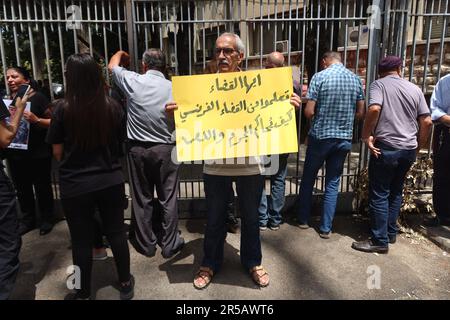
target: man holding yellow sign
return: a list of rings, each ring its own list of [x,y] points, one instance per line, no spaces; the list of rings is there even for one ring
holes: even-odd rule
[[[195,276],[193,284],[196,289],[205,289],[209,284],[214,274],[218,272],[223,261],[224,242],[226,235],[226,208],[232,181],[236,182],[237,191],[242,223],[240,253],[241,263],[249,272],[254,282],[261,287],[269,285],[269,275],[261,265],[262,257],[258,213],[264,182],[258,156],[298,151],[297,146],[294,107],[300,107],[300,98],[292,92],[292,78],[290,68],[285,68],[237,73],[244,56],[244,45],[237,35],[230,33],[224,33],[216,41],[215,56],[219,74],[173,78],[173,94],[176,101],[165,106],[169,113],[175,111],[177,153],[178,161],[205,160],[204,175],[204,184],[208,210],[204,244],[204,257],[201,266]]]

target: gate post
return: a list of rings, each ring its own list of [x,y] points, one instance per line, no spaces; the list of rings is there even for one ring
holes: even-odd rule
[[[371,25],[367,57],[366,70],[367,74],[366,79],[366,108],[369,100],[369,89],[372,82],[376,79],[377,73],[377,67],[380,56],[384,53],[386,48],[383,47],[382,34],[382,26],[385,26],[386,10],[384,0],[374,0],[371,7],[373,15],[372,14],[371,19],[376,19],[371,21]],[[365,145],[361,150],[362,155],[360,159],[358,175],[359,175],[359,171],[366,167],[368,162],[369,154],[367,147]],[[390,0],[386,1],[390,4]]]
[[[136,68],[137,58],[137,54],[135,46],[135,39],[134,20],[134,16],[133,12],[134,8],[134,4],[133,0],[125,0],[126,2],[126,16],[127,32],[128,52],[130,56],[130,70],[139,71]]]

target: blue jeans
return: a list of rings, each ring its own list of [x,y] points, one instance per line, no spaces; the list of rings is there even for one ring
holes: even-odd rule
[[[261,226],[265,226],[269,224],[275,226],[280,224],[282,220],[281,211],[284,205],[285,201],[285,180],[287,173],[287,161],[289,154],[282,154],[278,155],[279,159],[279,165],[278,169],[276,173],[270,177],[271,185],[271,198],[268,202],[264,187],[263,189],[260,206],[259,207],[259,223]]]
[[[312,204],[312,196],[313,188],[317,174],[325,161],[326,165],[325,186],[325,192],[323,200],[323,208],[320,229],[321,232],[330,232],[332,227],[332,223],[335,213],[340,179],[343,169],[344,162],[347,155],[351,149],[351,141],[340,139],[325,139],[319,140],[309,136],[304,168],[300,189],[299,199],[300,207],[298,217],[298,223],[307,224],[310,217]]]
[[[369,210],[371,218],[371,228],[372,238],[376,245],[388,246],[389,240],[388,236],[395,236],[398,230],[397,225],[397,221],[402,201],[402,194],[405,177],[412,164],[414,163],[416,156],[416,150],[401,150],[392,148],[381,143],[376,143],[376,147],[381,150],[381,154],[378,158],[371,156],[369,164]]]
[[[204,241],[204,257],[202,262],[202,266],[209,267],[216,273],[220,268],[223,262],[224,248],[224,244],[227,231],[226,223],[227,215],[227,206],[233,179],[236,183],[236,189],[238,197],[238,201],[241,217],[241,228],[240,257],[242,265],[248,270],[253,267],[261,264],[262,257],[258,213],[258,209],[264,182],[262,175],[242,176],[233,177],[229,176],[220,176],[204,174],[204,179],[207,208],[207,222]]]

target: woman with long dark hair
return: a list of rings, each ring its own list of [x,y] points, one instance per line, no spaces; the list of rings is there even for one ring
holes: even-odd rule
[[[65,98],[56,102],[50,127],[46,141],[53,145],[53,154],[60,163],[59,170],[59,178],[61,199],[72,240],[73,263],[80,268],[81,286],[70,298],[81,299],[91,299],[91,289],[92,248],[94,243],[94,211],[98,208],[103,226],[103,231],[107,237],[113,253],[119,277],[121,299],[131,299],[133,295],[134,279],[130,272],[130,259],[124,224],[124,177],[119,160],[124,134],[124,113],[121,107],[112,99],[108,97],[105,91],[105,82],[100,67],[89,54],[74,54],[67,59],[65,78],[67,85]]]
[[[37,199],[40,215],[40,234],[44,235],[48,233],[52,230],[54,222],[54,202],[51,181],[51,149],[49,145],[45,143],[45,139],[50,122],[51,115],[48,107],[50,102],[44,95],[36,90],[33,90],[30,94],[30,99],[31,107],[29,111],[24,110],[24,118],[30,123],[29,138],[26,138],[27,130],[24,131],[25,135],[24,139],[28,144],[28,150],[12,149],[8,149],[6,153],[11,174],[14,185],[15,185],[22,215],[19,227],[20,234],[24,234],[36,227],[36,217],[35,198]],[[15,97],[21,85],[29,85],[33,86],[34,81],[31,77],[29,72],[25,68],[16,66],[8,68],[6,75],[8,86],[11,92],[11,100]]]

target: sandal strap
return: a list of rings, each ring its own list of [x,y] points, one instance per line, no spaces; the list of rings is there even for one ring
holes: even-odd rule
[[[261,278],[269,274],[268,273],[264,268],[265,267],[260,266],[256,266],[250,269],[250,270],[252,277],[256,280],[255,276],[256,277],[257,277],[258,282],[259,282]],[[262,274],[258,274],[258,271],[263,271],[263,273]]]
[[[201,273],[205,274],[204,273],[206,272],[210,278],[211,277],[213,276],[213,270],[211,268],[207,267],[205,267],[201,266],[196,274],[200,276]]]

